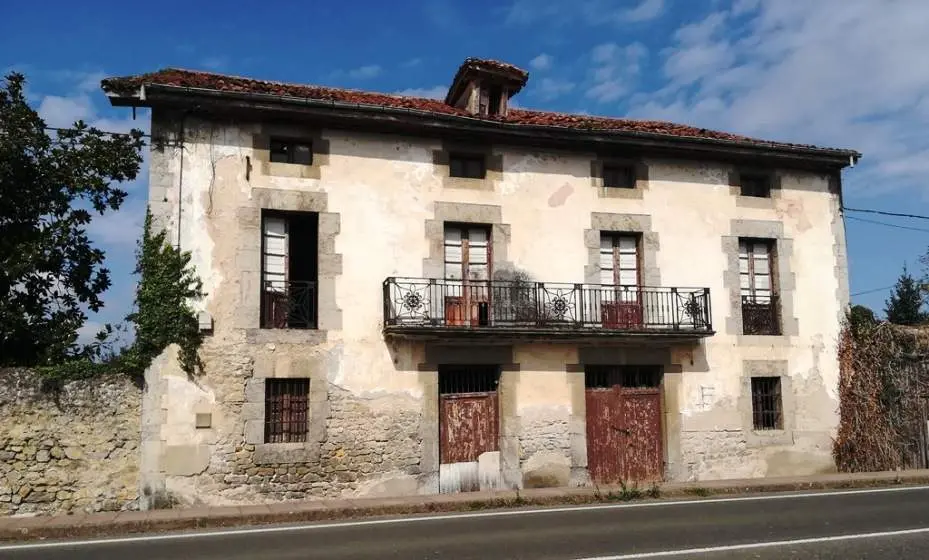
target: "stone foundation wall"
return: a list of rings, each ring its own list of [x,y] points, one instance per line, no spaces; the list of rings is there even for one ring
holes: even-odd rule
[[[42,377],[32,371],[3,368],[0,372],[0,505],[0,515],[22,514],[52,514],[125,510],[137,508],[139,462],[141,389],[126,377],[114,376],[66,383],[58,391],[42,391]]]

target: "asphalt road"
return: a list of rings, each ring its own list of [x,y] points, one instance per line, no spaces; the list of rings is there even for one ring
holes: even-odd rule
[[[872,559],[929,558],[929,487],[767,496],[742,498],[647,502],[588,507],[484,512],[294,526],[281,526],[207,533],[186,533],[100,541],[45,543],[0,548],[0,558],[7,560],[100,560],[117,559],[148,560],[282,560],[449,559],[622,560],[657,558],[717,560],[744,559]]]

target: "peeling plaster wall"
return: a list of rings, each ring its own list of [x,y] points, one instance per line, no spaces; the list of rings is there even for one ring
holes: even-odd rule
[[[168,354],[148,372],[149,389],[143,401],[143,497],[166,492],[188,503],[250,503],[316,497],[426,493],[438,491],[438,463],[435,366],[428,366],[424,343],[385,341],[382,332],[382,280],[389,276],[422,276],[432,248],[424,232],[437,217],[436,202],[498,207],[506,244],[506,261],[545,282],[582,282],[589,262],[584,232],[596,227],[594,213],[649,216],[651,230],[661,236],[655,252],[661,285],[710,287],[716,335],[695,346],[672,347],[664,385],[667,477],[680,480],[816,472],[831,466],[829,439],[837,422],[835,347],[843,304],[844,238],[835,195],[827,193],[829,178],[805,173],[785,173],[772,201],[747,205],[731,192],[729,165],[650,160],[640,182],[641,196],[610,197],[590,174],[594,154],[541,153],[501,146],[480,147],[502,161],[503,173],[472,187],[467,180],[451,181],[437,163],[442,141],[243,122],[208,123],[189,117],[184,121],[184,150],[167,147],[152,154],[151,203],[157,219],[193,258],[208,296],[197,304],[212,315],[215,329],[204,345],[205,374],[193,379],[176,370]],[[507,485],[583,484],[586,480],[583,374],[566,366],[580,363],[576,345],[538,344],[515,345],[505,380],[501,460]],[[332,276],[320,312],[320,331],[277,331],[257,328],[256,208],[269,200],[285,211],[303,199],[320,213],[320,267]],[[780,221],[793,248],[788,261],[796,284],[790,296],[799,331],[795,336],[747,337],[724,329],[731,312],[724,277],[729,257],[721,251],[721,238],[732,234],[732,220]],[[311,377],[310,441],[290,449],[271,448],[257,440],[254,425],[262,419],[261,380],[270,377]],[[780,361],[791,382],[794,417],[788,434],[762,442],[744,425],[746,361]],[[255,139],[274,133],[310,137],[321,150],[312,169],[295,172],[267,162]],[[153,110],[153,131],[180,131],[180,117]],[[196,413],[210,416],[209,427],[195,427]],[[180,175],[182,211],[177,225]]]

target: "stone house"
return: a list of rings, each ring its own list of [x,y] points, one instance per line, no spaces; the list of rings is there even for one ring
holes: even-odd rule
[[[861,156],[853,151],[764,141],[677,124],[551,113],[510,107],[529,74],[502,62],[468,58],[459,68],[444,100],[413,98],[171,69],[102,81],[113,106],[151,107],[150,209],[176,245],[190,252],[208,294],[198,307],[206,337],[203,375],[187,377],[167,352],[149,369],[143,404],[141,487],[148,502],[164,491],[186,503],[244,503],[316,497],[388,495],[653,480],[697,480],[815,473],[832,470],[831,439],[837,424],[837,337],[848,300],[846,249],[841,204],[841,170]]]

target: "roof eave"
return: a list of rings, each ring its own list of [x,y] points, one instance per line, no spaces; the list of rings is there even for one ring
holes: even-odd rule
[[[124,107],[149,107],[169,101],[177,104],[177,94],[182,94],[186,97],[203,97],[218,101],[225,99],[231,100],[271,102],[284,108],[310,107],[348,110],[419,117],[437,120],[457,122],[482,128],[489,132],[521,132],[543,131],[575,138],[605,137],[620,140],[650,141],[679,146],[700,146],[713,151],[746,152],[805,159],[843,168],[856,163],[863,155],[856,150],[782,145],[733,140],[684,136],[636,131],[600,129],[583,129],[546,125],[516,124],[450,113],[446,114],[410,108],[295,97],[249,92],[234,92],[203,88],[157,84],[144,84],[131,93],[106,92],[112,106]],[[160,93],[168,94],[165,98]]]

